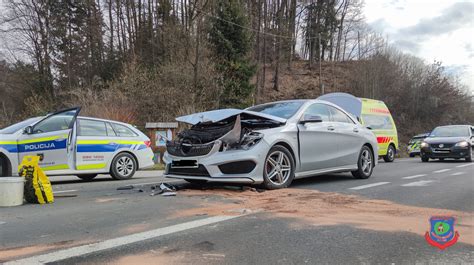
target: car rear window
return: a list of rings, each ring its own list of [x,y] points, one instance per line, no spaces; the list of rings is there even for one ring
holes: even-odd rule
[[[112,123],[113,128],[118,137],[133,137],[138,136],[137,134],[127,127],[126,126],[114,123]]]

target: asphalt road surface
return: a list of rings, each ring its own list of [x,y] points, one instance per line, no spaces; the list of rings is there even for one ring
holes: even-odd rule
[[[289,189],[273,191],[250,190],[240,191],[239,187],[216,185],[191,185],[179,180],[164,180],[160,171],[142,171],[128,181],[115,181],[105,175],[86,183],[74,177],[51,177],[56,197],[54,205],[27,205],[0,209],[0,262],[18,264],[52,263],[63,264],[341,264],[385,264],[472,263],[474,250],[474,163],[455,161],[421,163],[419,159],[400,159],[392,163],[380,162],[370,180],[353,179],[350,174],[336,174],[313,177],[295,181]],[[443,251],[428,244],[423,236],[430,228],[428,218],[441,215],[454,216],[458,219],[454,229],[460,233],[459,242]],[[166,197],[159,195],[151,196],[151,187],[164,181],[179,187],[176,196]],[[131,183],[136,187],[132,190],[116,190]]]

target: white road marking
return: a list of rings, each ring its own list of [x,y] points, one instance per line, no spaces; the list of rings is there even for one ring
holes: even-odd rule
[[[426,176],[426,174],[418,174],[420,175],[416,175],[404,177],[401,179],[412,179]]]
[[[391,182],[376,182],[378,183],[366,184],[368,185],[357,186],[349,189],[355,190],[359,190],[372,187],[378,186],[386,184],[388,184]]]
[[[441,173],[446,172],[452,170],[450,169],[442,169],[440,170],[435,171],[432,173]]]
[[[53,194],[66,193],[71,192],[75,192],[78,190],[64,190],[62,191],[53,191]]]
[[[467,163],[469,164],[465,164],[456,166],[456,167],[460,168],[469,166],[474,165],[474,163]]]
[[[461,175],[466,173],[464,172],[457,172],[450,175],[452,176],[456,176]]]
[[[33,256],[28,258],[8,262],[4,265],[15,264],[41,264],[60,261],[69,258],[76,257],[93,253],[114,248],[147,240],[195,228],[230,220],[244,215],[238,215],[236,216],[216,216],[184,223],[148,231],[133,234],[86,245],[74,247],[45,254]]]
[[[430,180],[427,180],[425,181],[418,181],[405,184],[401,185],[402,186],[407,187],[411,187],[418,186],[416,187],[426,186],[432,182],[434,181]]]

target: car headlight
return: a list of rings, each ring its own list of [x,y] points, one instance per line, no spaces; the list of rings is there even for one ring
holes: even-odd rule
[[[457,147],[467,147],[469,145],[467,141],[462,141],[457,143],[454,145]]]
[[[429,147],[429,144],[425,142],[421,142],[421,145],[420,145],[422,148]]]

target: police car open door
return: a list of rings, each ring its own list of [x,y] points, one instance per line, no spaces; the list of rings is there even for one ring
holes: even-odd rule
[[[80,107],[62,110],[47,116],[32,126],[27,126],[18,141],[19,161],[22,161],[23,157],[27,155],[36,155],[40,156],[40,160],[39,164],[42,169],[46,171],[68,171],[74,168],[75,139],[76,137],[74,127],[77,116],[80,111]]]

